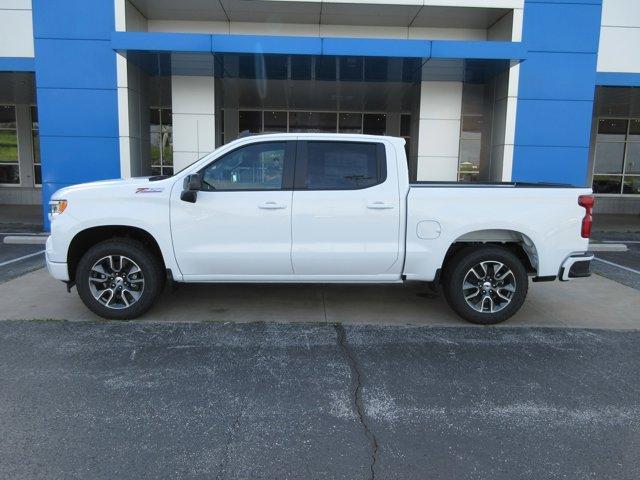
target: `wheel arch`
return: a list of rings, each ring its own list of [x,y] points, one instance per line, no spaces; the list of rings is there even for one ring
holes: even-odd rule
[[[85,229],[77,233],[70,242],[67,254],[67,262],[70,281],[74,282],[78,263],[84,254],[93,246],[103,241],[118,238],[127,238],[136,240],[143,244],[162,264],[162,269],[165,270],[165,261],[158,243],[152,234],[144,229],[137,227],[125,225],[112,225],[108,226],[96,226]]]
[[[538,250],[534,242],[531,237],[519,231],[510,229],[483,229],[467,232],[458,236],[450,245],[444,257],[442,265],[442,270],[446,269],[448,261],[460,250],[466,248],[480,248],[484,246],[499,246],[507,249],[513,252],[523,263],[528,273],[537,274],[539,266],[539,259]]]

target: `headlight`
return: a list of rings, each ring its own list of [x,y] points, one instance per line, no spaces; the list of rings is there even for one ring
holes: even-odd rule
[[[63,213],[67,206],[67,200],[51,200],[49,203],[49,216],[50,220],[56,217],[60,214]]]

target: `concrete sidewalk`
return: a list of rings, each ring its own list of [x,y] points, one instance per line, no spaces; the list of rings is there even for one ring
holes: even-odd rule
[[[391,285],[210,285],[181,285],[174,293],[168,288],[157,305],[139,320],[150,322],[267,322],[294,323],[298,322],[391,325],[439,325],[462,326],[470,325],[454,315],[441,297],[431,298],[423,294],[422,289]],[[625,286],[594,274],[591,278],[569,282],[531,283],[528,298],[522,310],[503,325],[516,326],[585,327],[619,329],[640,329],[640,291]],[[48,319],[78,321],[98,319],[81,302],[75,289],[68,295],[63,284],[52,279],[45,270],[39,270],[0,285],[0,320],[19,320]]]

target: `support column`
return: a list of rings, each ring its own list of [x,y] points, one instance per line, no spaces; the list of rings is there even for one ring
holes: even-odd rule
[[[202,76],[172,76],[172,95],[174,166],[176,172],[215,149],[215,81],[214,77]]]
[[[418,155],[417,180],[453,181],[457,180],[462,98],[462,82],[453,82],[423,81],[421,85],[420,100],[420,113],[418,131]]]

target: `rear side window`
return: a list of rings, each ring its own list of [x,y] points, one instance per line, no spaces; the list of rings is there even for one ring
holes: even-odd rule
[[[366,188],[382,183],[386,177],[386,163],[383,144],[358,142],[342,142],[306,141],[306,170],[303,174],[304,184],[297,183],[300,187],[310,190],[350,190]]]

